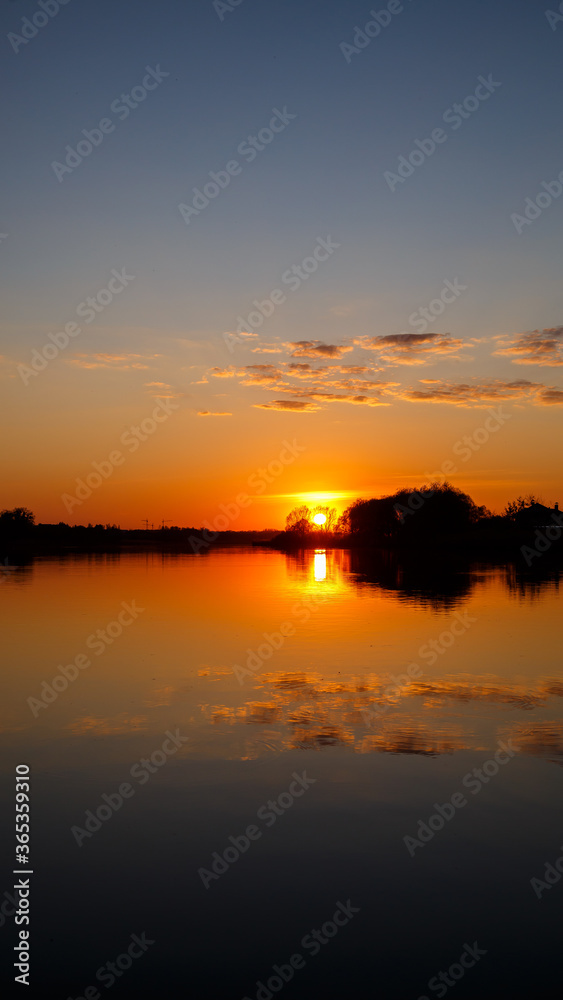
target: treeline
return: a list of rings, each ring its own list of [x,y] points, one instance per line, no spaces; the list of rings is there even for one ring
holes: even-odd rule
[[[154,529],[123,529],[114,524],[69,525],[63,522],[56,524],[36,524],[33,513],[26,507],[0,511],[0,562],[13,552],[116,551],[135,548],[202,553],[219,546],[265,544],[282,549],[341,547],[394,549],[406,551],[423,548],[463,548],[484,554],[510,552],[517,546],[528,564],[547,552],[559,559],[563,548],[559,543],[563,533],[563,516],[556,505],[553,509],[544,505],[534,496],[520,497],[508,503],[501,514],[495,514],[483,506],[478,506],[468,494],[446,482],[398,490],[393,494],[373,499],[356,499],[340,516],[334,508],[320,505],[313,508],[303,505],[292,510],[287,518],[285,531],[215,531],[210,528],[167,526]]]
[[[314,508],[326,515],[326,526],[318,529],[314,521],[314,512],[304,507],[297,508],[288,515],[286,528],[271,544],[283,548],[340,546],[358,548],[376,547],[409,550],[418,548],[454,545],[486,553],[495,549],[512,551],[517,544],[523,553],[526,546],[533,546],[534,554],[551,549],[563,533],[557,511],[546,507],[532,494],[509,502],[501,514],[495,514],[484,506],[478,506],[468,494],[448,483],[435,482],[418,488],[403,488],[390,495],[377,498],[355,500],[338,519],[335,510],[322,507]]]
[[[485,506],[477,506],[469,495],[447,483],[441,484],[434,483],[417,489],[402,489],[391,495],[367,500],[357,500],[344,512],[340,524],[341,529],[347,534],[369,538],[379,543],[402,541],[406,543],[423,538],[435,538],[441,535],[462,535],[473,530],[479,525],[501,524],[503,516],[495,517]]]
[[[27,508],[21,507],[0,511],[0,558],[12,552],[73,551],[117,551],[128,548],[153,548],[161,550],[196,552],[207,552],[212,545],[218,546],[252,544],[268,541],[278,533],[276,529],[266,529],[262,531],[233,531],[211,532],[204,528],[167,526],[150,529],[124,529],[115,524],[102,524],[72,525],[62,522],[56,524],[35,523],[34,513]]]

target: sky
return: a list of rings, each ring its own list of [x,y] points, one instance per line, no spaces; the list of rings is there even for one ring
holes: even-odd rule
[[[134,1],[86,0],[4,0],[0,12],[3,158],[0,245],[2,288],[0,376],[4,418],[0,507],[29,506],[41,522],[200,525],[222,514],[233,528],[282,527],[288,510],[304,500],[344,507],[353,499],[446,478],[495,511],[520,494],[534,492],[550,504],[563,500],[560,441],[563,409],[563,297],[561,274],[563,147],[557,109],[563,73],[563,15],[532,0],[409,0],[371,5],[349,0]]]

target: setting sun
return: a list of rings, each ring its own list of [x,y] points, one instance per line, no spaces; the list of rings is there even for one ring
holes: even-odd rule
[[[313,520],[314,523],[318,525],[323,525],[326,521],[327,520],[326,515],[325,515],[321,513],[317,513],[319,514],[314,515]]]

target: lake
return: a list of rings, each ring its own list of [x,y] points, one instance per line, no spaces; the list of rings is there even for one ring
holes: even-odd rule
[[[195,997],[199,1000],[297,998],[515,998],[560,996],[563,883],[561,588],[558,571],[525,577],[509,565],[488,565],[420,556],[409,563],[390,555],[370,558],[344,550],[287,554],[260,548],[219,550],[196,556],[149,553],[41,558],[3,575],[0,597],[4,610],[2,696],[2,834],[12,846],[15,765],[29,765],[31,806],[31,980],[42,995],[93,999],[111,988],[124,997]],[[9,860],[4,869],[0,934],[11,948],[15,943]]]

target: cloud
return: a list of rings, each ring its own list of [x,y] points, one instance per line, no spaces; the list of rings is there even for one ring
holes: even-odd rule
[[[448,403],[460,406],[483,406],[494,402],[525,401],[540,405],[563,403],[563,391],[555,387],[548,387],[542,384],[524,380],[508,381],[499,379],[483,380],[476,379],[466,383],[459,383],[430,379],[423,379],[418,381],[423,388],[403,388],[394,393],[396,397],[412,402]]]
[[[369,374],[381,371],[384,369],[369,366],[347,365],[332,365],[326,370],[341,372],[339,373],[352,375],[357,374]]]
[[[215,367],[208,372],[212,377],[221,378],[230,378],[235,376],[236,371],[232,369],[222,369]]]
[[[314,412],[318,407],[304,404],[344,403],[373,407],[390,404],[394,400],[402,400],[414,403],[426,402],[447,403],[461,407],[484,407],[493,403],[516,402],[543,406],[563,404],[563,388],[523,379],[507,379],[474,377],[465,382],[442,379],[425,378],[410,386],[395,381],[362,377],[380,373],[385,369],[364,365],[329,363],[315,366],[309,362],[288,360],[226,369],[213,369],[211,374],[221,377],[235,377],[242,386],[257,389],[270,389],[279,394],[295,397],[290,401],[277,399],[254,405],[266,409],[283,409],[298,412]],[[387,344],[385,351],[389,349],[405,352],[423,350],[426,343],[429,352],[442,351],[443,339],[434,334],[399,334],[377,340]],[[412,364],[426,363],[424,356],[422,360],[398,362]]]
[[[563,365],[563,326],[549,328],[527,332],[508,339],[500,338],[498,349],[494,352],[495,356],[509,357],[513,364],[524,365],[534,365],[554,367]]]
[[[241,384],[247,386],[271,385],[278,382],[284,378],[284,372],[272,365],[262,364],[249,365],[240,370],[238,374],[243,377]]]
[[[538,394],[538,402],[543,405],[558,404],[563,403],[563,391],[552,387],[553,388],[545,388]]]
[[[216,417],[228,417],[232,416],[232,412],[213,412],[203,410],[205,411],[198,411],[197,415],[201,417],[209,417],[207,416]]]
[[[270,344],[263,344],[265,345],[260,345],[251,349],[251,353],[275,354],[279,354],[283,353],[283,348],[279,346]]]
[[[305,394],[310,394],[317,391],[322,391],[326,388],[333,388],[342,389],[350,393],[355,394],[374,391],[381,392],[389,387],[397,386],[401,383],[377,380],[344,379],[327,378],[323,380],[321,385],[307,389],[301,390]]]
[[[325,380],[331,377],[336,373],[351,375],[371,374],[383,370],[369,366],[339,365],[332,365],[322,368],[314,367],[307,363],[290,362],[283,365],[288,376],[304,380],[308,379]]]
[[[320,402],[338,402],[351,404],[372,406],[387,405],[378,397],[362,395],[355,395],[350,393],[340,394],[314,390],[307,393],[308,398]]]
[[[353,340],[354,345],[364,350],[379,351],[380,360],[389,364],[416,365],[422,365],[430,363],[443,357],[447,357],[451,360],[461,360],[460,350],[466,346],[461,340],[451,338],[450,336],[433,333],[416,334],[412,333],[402,333],[381,337],[372,337],[362,336]]]
[[[286,346],[292,351],[291,356],[296,357],[329,358],[340,359],[344,354],[353,350],[353,346],[337,345],[329,345],[319,341],[302,341],[298,342],[291,342]]]
[[[165,382],[153,381],[154,382],[144,383],[145,388],[149,390],[150,395],[158,399],[171,399],[183,397],[184,393],[178,391],[172,386]]]
[[[274,400],[268,403],[252,404],[257,408],[294,412],[313,412],[317,411],[321,408],[312,402],[291,400]]]
[[[276,392],[296,397],[295,401],[279,406],[280,400],[262,404],[262,408],[292,410],[296,412],[312,412],[318,407],[306,406],[305,403],[344,403],[372,406],[383,405],[382,396],[389,388],[396,387],[399,383],[387,381],[363,379],[353,376],[369,374],[379,370],[365,365],[360,366],[332,364],[323,367],[313,366],[307,362],[282,362],[275,364],[257,364],[244,366],[233,371],[242,386],[257,388],[275,388]],[[314,383],[305,386],[304,382]],[[348,377],[339,378],[340,374]]]
[[[92,355],[82,354],[70,359],[64,359],[66,364],[86,369],[95,369],[97,368],[119,370],[146,370],[152,366],[144,362],[153,361],[161,357],[161,355],[157,354],[146,356],[138,354],[124,354],[120,355],[116,354],[97,353]]]

